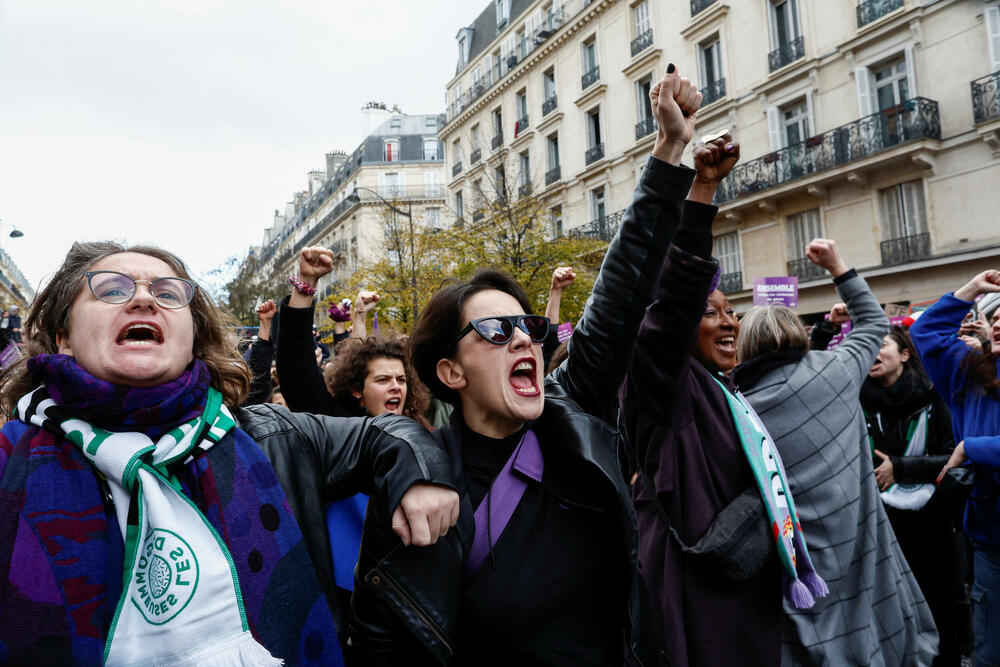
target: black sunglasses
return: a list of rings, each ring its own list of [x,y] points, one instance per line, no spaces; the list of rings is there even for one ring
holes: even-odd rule
[[[474,330],[485,340],[496,345],[502,345],[508,343],[513,336],[515,327],[519,328],[529,336],[532,342],[537,343],[543,342],[548,334],[550,322],[547,317],[535,315],[511,315],[507,316],[494,316],[481,318],[473,320],[459,333],[455,340],[455,344],[470,332]]]

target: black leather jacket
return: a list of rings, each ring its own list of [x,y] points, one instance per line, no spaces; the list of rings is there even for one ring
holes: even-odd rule
[[[646,652],[651,644],[643,639],[647,610],[637,575],[638,540],[635,516],[625,475],[624,449],[617,428],[617,392],[626,372],[639,325],[656,287],[664,255],[677,230],[682,203],[695,172],[650,158],[616,237],[609,248],[589,302],[569,344],[567,360],[546,379],[544,413],[533,426],[547,452],[572,467],[573,495],[587,497],[616,513],[619,532],[609,537],[619,545],[619,570],[608,575],[621,582],[621,611],[623,638],[628,640],[630,661],[651,666],[657,661]],[[461,591],[463,562],[474,535],[473,509],[467,495],[463,495],[458,526],[430,548],[404,548],[385,522],[386,510],[375,497],[371,501],[358,565],[348,633],[348,663],[359,665],[446,665],[452,662]],[[456,451],[450,456],[453,478],[461,480],[461,455]]]
[[[238,409],[233,412],[238,424],[261,448],[271,463],[303,535],[320,583],[339,627],[343,627],[334,591],[335,584],[325,510],[328,502],[363,492],[378,500],[381,508],[395,508],[409,487],[416,482],[426,482],[454,488],[450,460],[424,429],[412,420],[387,413],[376,418],[338,418],[294,412],[268,403]]]

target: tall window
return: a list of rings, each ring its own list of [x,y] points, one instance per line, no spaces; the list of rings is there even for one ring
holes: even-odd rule
[[[526,94],[526,90],[523,89],[517,92],[515,97],[516,105],[516,111],[518,120],[525,119],[528,115],[528,106]]]
[[[699,61],[702,87],[709,86],[718,81],[722,78],[721,71],[721,45],[717,35],[699,45]]]
[[[399,140],[395,139],[384,141],[383,158],[384,161],[389,162],[397,161],[400,159],[399,148]]]
[[[425,189],[425,196],[430,197],[436,197],[440,196],[440,174],[436,171],[428,171],[424,173]]]
[[[786,223],[787,255],[790,260],[796,260],[805,258],[805,247],[814,239],[823,237],[820,209],[814,208],[789,216]]]
[[[502,200],[506,199],[507,191],[506,175],[504,166],[502,164],[494,168],[494,186],[497,197]]]
[[[456,218],[460,221],[464,219],[464,210],[463,195],[461,191],[454,193],[454,200],[455,212]]]
[[[797,0],[772,0],[771,7],[771,29],[772,47],[776,49],[787,45],[799,37],[799,25]]]
[[[563,229],[562,206],[558,205],[550,208],[550,216],[552,232],[552,237],[560,237],[564,234]]]
[[[453,164],[461,164],[462,160],[461,145],[460,140],[456,139],[452,145],[452,160]]]
[[[554,68],[550,68],[543,73],[543,83],[544,99],[548,100],[556,95],[556,85],[555,81]]]
[[[519,169],[520,167],[519,183],[522,188],[528,186],[530,182],[530,156],[528,151],[524,151],[519,156]]]
[[[481,129],[479,123],[473,125],[470,132],[472,141],[472,150],[477,150],[481,149],[482,145],[481,140]]]
[[[916,180],[898,184],[880,191],[884,239],[896,239],[918,235],[927,232],[927,223],[922,181]]]
[[[648,0],[642,0],[633,7],[633,15],[635,26],[635,35],[639,36],[651,29],[651,24]]]
[[[498,107],[492,113],[492,123],[493,125],[494,137],[503,137],[502,109]]]
[[[591,207],[591,212],[594,219],[602,219],[606,217],[605,191],[603,185],[590,191]]]
[[[547,137],[546,143],[547,151],[547,168],[550,170],[554,169],[560,166],[559,157],[559,149],[558,134],[554,133]]]
[[[893,108],[910,98],[907,63],[904,57],[873,69],[874,82],[873,86],[879,111]]]
[[[730,233],[721,235],[715,238],[713,253],[719,261],[721,272],[723,276],[742,272],[739,240],[737,231]]]
[[[509,18],[511,0],[494,0],[496,15],[496,22],[499,30],[503,25],[505,25]]]
[[[586,73],[591,71],[597,67],[596,39],[591,38],[583,43],[582,49],[583,65],[583,72]]]
[[[378,175],[378,190],[380,195],[388,199],[392,199],[402,196],[402,185],[403,179],[402,174],[391,172],[389,173],[382,173]]]
[[[652,117],[652,110],[650,98],[651,82],[651,76],[647,76],[636,82],[636,90],[638,110],[638,118],[641,122]]]
[[[803,100],[782,109],[782,117],[785,136],[785,146],[791,146],[800,143],[810,136],[810,127],[808,107],[807,103]]]
[[[432,229],[441,229],[441,212],[439,207],[429,207],[425,209],[425,222],[428,227]]]
[[[587,113],[586,121],[587,127],[587,135],[588,147],[592,148],[601,144],[602,142],[600,115],[599,109],[594,109]]]
[[[440,159],[439,150],[439,143],[437,139],[432,137],[423,138],[423,150],[424,160],[431,161]]]

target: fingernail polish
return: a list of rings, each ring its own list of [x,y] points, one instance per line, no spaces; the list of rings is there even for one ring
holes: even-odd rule
[[[734,144],[730,142],[726,144],[724,148],[728,152],[732,152],[734,149]]]
[[[670,74],[674,72],[676,68],[675,67],[674,63],[669,63],[667,69],[667,73]]]

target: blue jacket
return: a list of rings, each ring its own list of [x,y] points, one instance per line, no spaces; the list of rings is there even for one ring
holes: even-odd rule
[[[964,316],[972,307],[971,303],[946,294],[920,317],[909,331],[923,363],[937,390],[951,411],[955,443],[964,441],[965,452],[970,462],[978,465],[977,483],[970,497],[965,514],[965,530],[971,539],[1000,547],[1000,402],[973,387],[969,386],[961,362],[973,351],[955,335]]]

